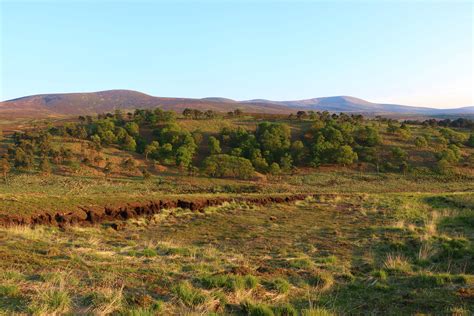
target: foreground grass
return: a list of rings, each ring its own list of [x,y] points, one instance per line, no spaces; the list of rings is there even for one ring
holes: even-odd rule
[[[122,231],[111,230],[106,223],[99,227],[75,228],[64,231],[49,227],[29,228],[23,227],[1,228],[0,237],[0,314],[111,314],[134,315],[205,314],[296,315],[370,314],[410,314],[414,313],[468,315],[474,308],[474,261],[473,194],[392,194],[336,195],[329,199],[299,201],[293,205],[274,205],[265,207],[228,203],[222,206],[209,208],[202,214],[183,210],[169,210],[152,218],[130,220]]]

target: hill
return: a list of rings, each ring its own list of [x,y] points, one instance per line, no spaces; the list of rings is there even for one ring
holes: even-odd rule
[[[288,113],[292,110],[284,105],[255,103],[251,102],[245,103],[236,102],[228,99],[218,98],[195,99],[187,98],[177,98],[155,97],[140,92],[128,90],[110,90],[101,92],[83,93],[45,94],[29,96],[6,101],[0,103],[0,116],[5,117],[50,117],[68,115],[80,115],[93,114],[113,111],[117,109],[126,110],[133,110],[137,108],[152,108],[159,107],[165,110],[171,110],[180,112],[186,108],[192,108],[204,110],[212,110],[225,112],[234,110],[238,108],[248,112],[283,113]]]
[[[450,114],[452,115],[459,114],[474,114],[474,107],[467,107],[452,109],[440,109],[391,104],[386,104],[374,103],[361,99],[349,96],[333,96],[331,97],[324,97],[291,101],[275,101],[259,99],[247,101],[249,102],[267,104],[283,105],[294,108],[300,108],[321,111],[327,110],[333,112],[354,112],[363,113],[396,114],[394,113],[403,114],[432,115]]]
[[[246,112],[257,113],[287,114],[299,110],[308,110],[338,112],[360,113],[372,115],[398,115],[402,114],[431,116],[436,115],[474,115],[474,107],[468,107],[453,109],[440,109],[408,106],[404,105],[375,103],[349,96],[338,96],[289,101],[275,101],[260,99],[240,101],[219,97],[212,97],[200,99],[159,97],[151,96],[140,92],[129,90],[110,90],[101,92],[83,93],[43,94],[23,97],[6,101],[0,103],[0,117],[51,117],[69,115],[81,115],[94,114],[113,111],[117,109],[126,110],[132,110],[138,108],[152,108],[159,107],[165,110],[180,112],[186,108],[193,108],[203,110],[213,110],[223,112],[233,111],[238,108]]]

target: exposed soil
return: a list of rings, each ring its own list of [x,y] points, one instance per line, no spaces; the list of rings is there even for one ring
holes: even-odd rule
[[[203,199],[183,200],[179,199],[173,200],[164,200],[150,201],[146,203],[139,203],[129,204],[119,207],[110,207],[106,206],[100,209],[95,209],[79,208],[78,210],[67,212],[59,212],[52,214],[46,212],[29,216],[13,215],[0,215],[0,226],[23,225],[28,225],[32,226],[39,225],[48,225],[61,227],[63,228],[72,225],[86,226],[96,224],[107,221],[123,221],[132,218],[144,216],[149,216],[160,213],[163,209],[178,208],[189,209],[193,211],[203,211],[206,207],[219,205],[225,202],[229,202],[233,201],[249,203],[257,205],[266,205],[272,203],[286,203],[299,200],[303,200],[310,195],[307,194],[293,194],[285,196],[247,197],[220,197]]]

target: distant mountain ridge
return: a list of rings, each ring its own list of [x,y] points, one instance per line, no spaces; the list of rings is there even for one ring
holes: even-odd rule
[[[109,90],[104,91],[85,93],[66,93],[33,95],[0,102],[0,117],[51,117],[69,115],[84,115],[110,112],[117,109],[126,110],[132,110],[136,108],[152,108],[159,107],[163,109],[180,112],[186,108],[192,108],[225,112],[234,110],[238,108],[251,113],[274,113],[285,114],[301,110],[307,110],[356,113],[385,114],[448,115],[474,114],[474,106],[454,109],[440,109],[408,106],[404,105],[375,103],[349,96],[339,96],[315,98],[303,100],[285,101],[275,101],[260,99],[241,101],[218,97],[211,97],[199,99],[185,98],[155,97],[134,90]]]

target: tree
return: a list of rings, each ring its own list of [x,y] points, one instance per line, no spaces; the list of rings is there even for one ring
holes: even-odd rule
[[[298,111],[296,115],[299,120],[303,119],[307,117],[307,113],[304,111]]]
[[[451,164],[445,159],[442,159],[437,162],[436,169],[437,172],[443,175],[448,175],[452,173],[453,171]]]
[[[276,163],[275,162],[271,164],[269,168],[269,173],[273,175],[277,175],[281,173],[281,171],[280,166]]]
[[[48,158],[46,157],[44,157],[40,162],[40,163],[39,167],[43,174],[45,175],[49,175],[51,172],[52,168]]]
[[[135,122],[127,122],[124,127],[128,134],[134,137],[138,136],[139,134],[139,125]]]
[[[108,130],[101,134],[101,139],[103,143],[108,145],[111,144],[115,143],[117,140],[116,136],[115,135],[111,130]]]
[[[95,134],[91,136],[91,140],[94,144],[96,148],[96,149],[100,149],[101,147],[101,139],[99,135]]]
[[[176,154],[176,165],[183,168],[187,167],[191,164],[194,152],[187,146],[181,146],[177,149]]]
[[[153,155],[152,156],[157,154],[159,149],[159,143],[156,141],[152,141],[150,144],[146,145],[144,152],[145,156],[145,160],[148,160],[148,156],[151,155]]]
[[[391,152],[394,159],[401,162],[401,161],[405,161],[407,158],[407,152],[402,149],[399,147],[393,147]]]
[[[19,147],[15,149],[14,159],[14,163],[15,167],[19,168],[23,168],[27,170],[31,169],[33,165],[33,155],[30,151],[26,152],[25,151],[25,150]]]
[[[298,141],[293,142],[291,146],[291,154],[296,165],[297,164],[298,165],[302,163],[304,160],[306,154],[306,150],[304,145],[302,141],[298,140]]]
[[[337,149],[336,158],[336,162],[340,164],[345,165],[352,164],[358,158],[356,153],[354,152],[353,151],[351,147],[347,145],[343,145],[345,146],[342,146]]]
[[[272,162],[276,162],[280,161],[281,157],[289,150],[291,142],[290,140],[291,136],[291,132],[289,126],[285,124],[272,123],[268,122],[264,122],[257,125],[256,138],[260,146],[263,155],[267,161]]]
[[[0,164],[0,169],[3,175],[4,180],[5,184],[7,182],[7,178],[8,174],[9,173],[11,169],[11,165],[6,156],[5,156],[1,159]]]
[[[474,133],[470,134],[470,136],[466,144],[466,145],[470,147],[474,147]]]
[[[425,137],[424,137],[419,136],[415,138],[414,142],[416,147],[421,148],[427,147],[428,145],[428,143]]]
[[[369,126],[365,126],[360,128],[355,131],[355,137],[354,137],[357,143],[363,146],[373,147],[381,143],[381,138],[378,132],[375,128]]]
[[[279,164],[282,170],[288,172],[286,171],[290,171],[293,165],[293,160],[290,154],[285,154],[280,160],[280,164]]]
[[[221,153],[221,149],[219,140],[213,136],[210,136],[209,139],[209,150],[211,155],[217,154]]]
[[[137,144],[134,138],[127,134],[124,139],[122,144],[121,147],[123,150],[132,151],[136,151]]]
[[[213,155],[206,158],[203,163],[205,173],[210,176],[215,177],[230,177],[243,179],[247,179],[251,178],[254,174],[254,168],[249,160],[241,157],[237,157],[223,154],[219,154],[217,155]]]

